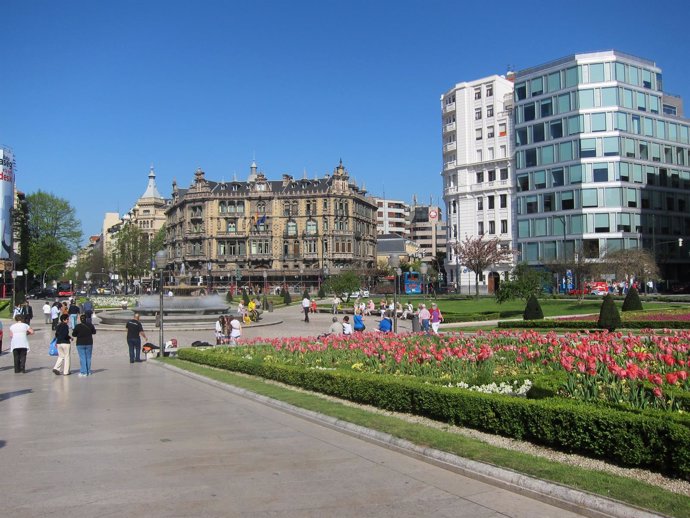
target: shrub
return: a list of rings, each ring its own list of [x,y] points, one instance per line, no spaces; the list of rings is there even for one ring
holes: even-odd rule
[[[319,299],[321,299],[325,298],[325,291],[323,286],[322,284],[319,288],[318,293],[317,295]]]
[[[621,318],[618,310],[611,295],[607,294],[603,299],[597,324],[597,327],[601,329],[606,329],[611,332],[621,326]]]
[[[622,308],[622,312],[631,311],[637,311],[644,310],[637,290],[633,287],[631,287],[628,292],[623,303]]]
[[[543,320],[544,316],[543,312],[538,300],[533,293],[529,298],[523,314],[523,320]]]
[[[289,305],[292,301],[291,296],[288,289],[283,289],[283,300],[284,304]]]
[[[242,297],[243,303],[246,307],[249,304],[250,300],[247,292],[245,288],[243,288],[242,291]]]
[[[230,291],[229,289],[226,295],[226,300],[228,303],[232,303],[233,301],[233,297],[231,289]]]

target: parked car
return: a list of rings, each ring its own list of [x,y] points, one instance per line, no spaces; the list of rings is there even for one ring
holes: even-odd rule
[[[50,287],[42,288],[33,288],[35,289],[30,290],[28,294],[30,298],[37,299],[49,299],[57,297],[57,292],[54,288]]]

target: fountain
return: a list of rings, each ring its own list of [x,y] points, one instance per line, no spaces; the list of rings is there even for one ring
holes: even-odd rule
[[[217,320],[219,315],[229,313],[229,307],[222,297],[217,295],[191,297],[189,296],[163,297],[163,311],[166,326],[189,327],[207,327]],[[124,325],[133,317],[134,313],[139,313],[142,323],[149,328],[156,324],[156,317],[160,310],[160,297],[155,295],[146,295],[138,298],[137,306],[131,309],[108,310],[96,313],[101,323],[108,325]]]

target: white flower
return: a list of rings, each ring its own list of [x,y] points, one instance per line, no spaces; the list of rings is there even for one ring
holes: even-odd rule
[[[493,393],[516,396],[525,397],[532,385],[531,380],[525,380],[519,387],[517,380],[510,383],[502,382],[498,385],[494,382],[490,384],[478,386],[471,386],[464,382],[459,382],[455,384],[455,387],[488,394]],[[445,386],[452,388],[453,384],[452,383]]]

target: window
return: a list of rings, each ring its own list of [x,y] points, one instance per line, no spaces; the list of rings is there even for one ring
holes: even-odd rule
[[[543,93],[543,79],[542,77],[538,77],[531,80],[531,95],[532,97],[540,95],[544,94]]]
[[[480,108],[476,108],[475,111],[475,120],[481,120],[482,118],[482,109]]]
[[[603,148],[604,156],[615,156],[619,155],[619,146],[618,137],[605,137],[603,140]]]
[[[564,173],[563,169],[554,169],[550,171],[551,181],[551,186],[553,187],[564,186]]]
[[[558,113],[562,113],[561,114],[569,112],[571,109],[571,102],[570,93],[565,93],[567,94],[562,94],[558,96]]]
[[[592,113],[591,116],[591,131],[593,132],[606,131],[606,113]]]
[[[543,204],[544,212],[550,212],[555,210],[555,193],[545,193],[543,196]]]
[[[519,100],[523,100],[526,99],[526,83],[519,83],[519,84],[515,86],[515,99],[519,101]],[[475,94],[476,96],[476,91]]]
[[[483,235],[484,233],[484,225],[482,221],[478,222],[478,233],[479,235]]]
[[[609,214],[604,214],[598,213],[594,215],[595,217],[595,233],[604,233],[609,232]]]
[[[486,85],[486,97],[492,97],[493,95],[493,85],[489,84],[490,85]]]
[[[503,219],[502,221],[501,219],[501,232],[502,234],[506,234],[508,231],[508,224],[507,220]]]
[[[482,140],[482,130],[481,128],[477,128],[475,131],[475,139],[478,140]]]
[[[597,189],[582,189],[582,207],[598,207],[597,193]]]
[[[603,107],[616,106],[618,102],[617,99],[617,88],[613,87],[601,88],[601,106]]]
[[[580,90],[578,93],[578,101],[580,109],[586,109],[594,107],[594,89],[587,89],[585,90]]]
[[[538,197],[536,196],[527,196],[525,199],[526,213],[529,214],[537,213],[538,211]]]
[[[500,170],[500,180],[508,180],[508,169],[506,168],[504,168]]]
[[[488,209],[490,210],[495,209],[495,196],[491,195],[489,196],[488,197]]]
[[[507,134],[506,127],[506,123],[499,123],[499,136],[506,136]]]
[[[287,226],[287,235],[290,236],[296,236],[297,234],[297,223],[294,221],[288,221]]]
[[[477,100],[481,99],[482,95],[481,92],[481,88],[475,88],[474,91],[474,99]]]
[[[493,138],[494,136],[494,126],[488,126],[487,129],[487,138]]]
[[[590,138],[592,139],[580,139],[580,157],[584,158],[589,157],[596,157],[596,139]]]
[[[476,173],[476,183],[483,183],[484,179],[484,172],[482,171]]]
[[[601,82],[605,81],[604,80],[604,63],[599,63],[597,64],[591,64],[589,67],[589,83]]]
[[[608,164],[604,163],[593,164],[593,182],[608,182]]]
[[[483,199],[484,198],[481,197],[477,198],[477,209],[478,211],[482,211],[483,209]]]
[[[525,151],[525,166],[528,167],[533,167],[537,165],[537,150],[536,148],[534,149],[529,149]]]
[[[496,172],[495,170],[492,170],[488,171],[488,181],[491,182],[495,181],[496,179]]]
[[[524,105],[523,110],[523,115],[524,113],[523,120],[526,122],[531,121],[535,119],[535,103],[532,103]]]
[[[541,142],[545,140],[544,129],[544,124],[535,124],[532,128],[533,137],[532,142],[536,143]]]
[[[553,114],[553,110],[552,103],[551,99],[547,99],[542,101],[541,101],[540,105],[541,113],[541,117],[547,117],[552,115]]]
[[[562,143],[558,144],[560,161],[562,162],[572,160],[573,158],[573,141],[562,142]]]
[[[491,220],[493,221],[489,221],[489,234],[495,234],[495,221]]]
[[[574,196],[573,191],[565,191],[561,193],[561,210],[570,210],[574,209]]]
[[[546,186],[546,175],[545,171],[541,170],[543,171],[535,171],[533,174],[533,180],[534,188],[537,189],[544,189]]]
[[[522,174],[517,176],[517,188],[518,192],[525,192],[529,190],[529,175],[527,174]]]
[[[528,137],[527,128],[519,128],[516,132],[516,143],[518,146],[522,146],[528,144]]]
[[[486,113],[487,118],[490,118],[494,116],[494,109],[493,105],[489,105],[491,106],[487,106]]]
[[[506,194],[502,194],[500,195],[499,196],[499,202],[500,208],[507,208],[507,196]]]

